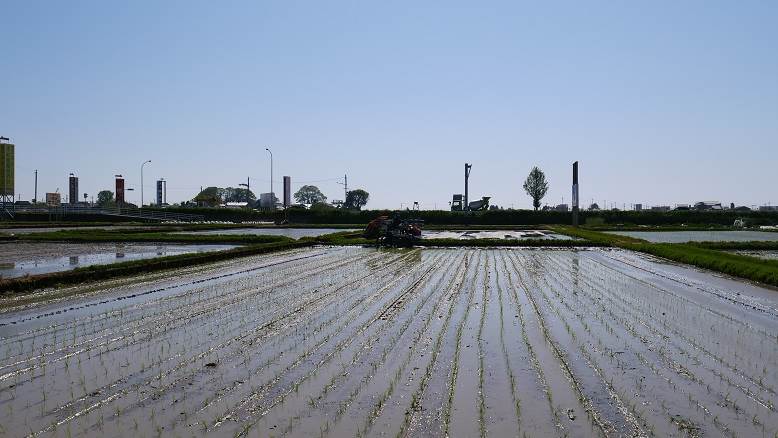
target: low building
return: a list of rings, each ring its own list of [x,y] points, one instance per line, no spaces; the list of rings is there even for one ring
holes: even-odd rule
[[[569,205],[567,204],[559,204],[554,207],[554,210],[560,212],[568,212],[569,210]]]
[[[694,209],[698,211],[722,211],[723,209],[721,203],[716,201],[701,201],[694,204]]]
[[[777,206],[763,205],[765,206],[760,206],[759,209],[760,212],[771,212],[778,211],[778,206]]]
[[[259,206],[261,208],[266,208],[275,209],[277,200],[275,197],[274,193],[260,193]]]
[[[249,203],[247,202],[226,202],[223,206],[223,207],[228,208],[244,208],[248,207]]]
[[[61,204],[61,194],[56,192],[52,193],[46,193],[46,203],[48,206],[55,207],[59,207]]]

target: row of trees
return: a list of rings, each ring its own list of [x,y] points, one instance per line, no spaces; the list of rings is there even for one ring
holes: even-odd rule
[[[294,195],[295,201],[300,204],[310,205],[314,208],[320,208],[328,206],[327,202],[327,198],[315,185],[303,185]],[[359,210],[366,205],[369,199],[369,193],[361,189],[357,189],[348,192],[344,202],[343,207],[347,209],[354,209]]]
[[[239,188],[229,187],[225,188],[213,187],[207,187],[200,192],[193,200],[196,204],[211,207],[221,205],[228,202],[245,202],[252,206],[256,203],[257,197],[251,190],[244,188]]]
[[[249,206],[254,207],[257,203],[256,195],[251,191],[245,188],[239,188],[229,187],[225,188],[213,187],[204,188],[192,201],[200,206],[214,207],[229,202],[246,202]],[[313,185],[304,185],[294,194],[294,198],[297,203],[309,205],[315,208],[335,208],[327,203],[327,197],[321,192],[319,188]],[[369,193],[361,189],[357,189],[348,192],[346,199],[343,205],[344,208],[358,210],[367,204],[369,197]],[[277,196],[273,201],[278,202]]]

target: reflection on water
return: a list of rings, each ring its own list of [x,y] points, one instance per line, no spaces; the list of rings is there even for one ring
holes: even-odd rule
[[[552,233],[544,230],[497,230],[493,231],[479,230],[447,231],[425,231],[421,234],[423,239],[456,239],[460,240],[477,239],[547,239],[570,240],[571,237]]]
[[[140,245],[134,246],[116,245],[122,248],[113,252],[98,252],[55,257],[47,256],[26,260],[21,260],[11,263],[0,263],[0,278],[10,278],[69,270],[94,265],[108,264],[116,262],[144,259],[190,253],[195,253],[217,251],[233,248],[237,245]],[[71,253],[73,248],[79,245],[70,245]],[[5,244],[6,248],[14,244]]]
[[[682,243],[692,241],[756,241],[778,241],[778,233],[772,232],[748,231],[742,231],[625,231],[607,232],[610,234],[614,234],[643,239],[655,243]]]
[[[264,235],[283,236],[298,239],[304,237],[316,237],[327,234],[349,231],[359,231],[355,229],[312,228],[234,228],[232,229],[176,232],[175,234],[191,234],[214,235]]]

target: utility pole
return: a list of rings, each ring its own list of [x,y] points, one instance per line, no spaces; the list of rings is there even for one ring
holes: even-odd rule
[[[464,200],[463,211],[469,211],[469,192],[468,181],[470,173],[472,166],[471,164],[465,163],[465,189]]]
[[[35,175],[34,180],[34,196],[33,203],[36,204],[37,202],[37,185],[38,175],[38,171],[37,168],[34,172]]]
[[[243,184],[244,183],[240,183],[239,186],[243,186],[246,187],[247,192],[246,195],[246,199],[248,199],[248,197],[250,190],[250,177],[247,177],[247,183]]]
[[[572,198],[572,219],[574,227],[578,227],[579,223],[579,197],[578,174],[578,161],[573,163],[573,175]]]
[[[344,186],[344,201],[343,199],[344,205],[347,197],[348,192],[347,175],[344,175],[344,182],[342,183],[338,182],[338,184],[340,184]]]
[[[141,166],[141,188],[140,186],[141,192],[141,201],[140,208],[142,208],[144,203],[143,197],[144,193],[143,180],[143,168],[146,164],[151,163],[151,160],[146,160],[148,161],[143,162]]]
[[[270,187],[271,208],[275,210],[275,198],[273,192],[273,156],[272,151],[268,148],[266,148],[266,151],[268,151],[270,155],[270,166],[271,170]]]

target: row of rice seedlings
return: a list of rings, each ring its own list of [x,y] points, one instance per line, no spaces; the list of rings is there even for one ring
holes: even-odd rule
[[[422,308],[433,296],[444,276],[439,275],[439,280],[433,287],[429,288],[429,293],[423,296],[419,302],[415,304],[410,315],[404,315],[405,321],[401,324],[393,318],[385,318],[385,309],[392,309],[398,297],[377,316],[374,316],[368,324],[369,327],[378,330],[375,334],[368,336],[364,343],[356,348],[348,366],[353,366],[362,355],[370,351],[370,346],[377,342],[381,342],[384,347],[384,351],[381,355],[380,363],[385,360],[390,350],[394,348],[401,337],[415,320]],[[341,406],[348,406],[349,402],[370,379],[375,373],[377,365],[373,362],[372,371],[367,371],[364,378],[360,380],[359,385],[351,393],[348,399],[339,401]],[[425,289],[427,276],[426,275],[413,282],[400,296],[405,300],[416,297],[408,293]],[[290,391],[283,393],[269,404],[262,415],[252,420],[252,426],[265,416],[270,410],[281,404],[290,393]],[[295,384],[300,385],[316,376],[326,362],[321,360],[318,365]],[[289,411],[283,414],[289,416],[289,421],[285,429],[281,431],[282,434],[294,427],[295,417],[299,418],[302,414],[292,415]],[[357,371],[346,372],[346,366],[342,366],[343,372],[335,375],[324,388],[334,385],[334,381],[340,376],[345,377],[344,374],[353,375]],[[426,273],[434,273],[445,260],[432,260],[432,265]],[[382,332],[400,324],[399,332],[388,336]],[[318,397],[310,397],[308,405],[312,409],[315,405],[315,401],[322,397],[321,392]],[[335,424],[339,417],[337,413],[329,419],[328,424]],[[348,343],[357,337],[351,336]],[[375,328],[377,322],[381,323]],[[368,334],[363,332],[362,336]]]
[[[388,306],[385,306],[375,311],[381,310],[381,313],[375,314],[370,319],[365,319],[361,325],[354,327],[354,331],[343,337],[343,340],[326,353],[323,359],[315,362],[320,366],[333,358],[354,341],[360,335],[378,320],[380,320],[380,314],[384,312]],[[254,405],[262,394],[272,388],[277,378],[263,384],[262,389],[255,391],[241,402],[227,414],[234,418],[237,410],[244,409],[240,406]],[[384,295],[386,291],[393,289],[400,279],[405,277],[401,277],[394,280],[387,285],[381,288],[375,295],[383,299],[380,301],[385,302],[387,297]],[[343,317],[344,323],[350,323],[351,320]],[[401,294],[405,293],[406,289],[400,289]],[[407,276],[410,277],[413,271],[409,271]],[[429,269],[425,272],[429,273],[433,269]],[[343,333],[336,333],[342,336]],[[286,368],[291,369],[292,365]],[[360,312],[365,315],[364,311]]]
[[[478,372],[478,383],[479,387],[478,396],[479,426],[479,434],[481,438],[485,437],[487,433],[485,414],[486,414],[484,376],[484,358],[483,335],[483,329],[486,317],[486,310],[489,302],[490,268],[489,259],[487,256],[484,267],[485,273],[482,286],[481,313],[478,327],[477,340],[479,361]]]
[[[287,371],[302,363],[311,354],[321,346],[325,344],[331,337],[337,334],[337,330],[331,330],[325,337],[325,339],[309,349],[293,363],[287,366]],[[250,380],[256,374],[263,370],[277,359],[284,355],[284,351],[277,351],[276,356],[247,374],[246,380],[230,387],[235,390],[237,387],[250,384]],[[342,289],[351,284],[364,280],[364,278],[360,278],[351,283],[342,284],[336,287],[328,295],[333,295],[333,300],[330,304],[336,303],[338,295],[334,293]],[[203,411],[215,402],[220,398],[208,399],[198,412]],[[333,318],[321,324],[314,332],[320,331],[320,329],[329,325],[335,318]],[[224,417],[216,417],[212,424],[220,423],[224,421]],[[316,312],[320,309],[309,309],[308,316],[314,312],[324,314],[330,312]],[[302,321],[304,316],[298,312],[291,312],[298,316],[298,320]],[[250,385],[255,392],[259,392],[259,387],[253,384]],[[278,335],[278,333],[270,333],[274,335]],[[228,394],[227,390],[222,393]],[[348,321],[344,321],[344,326],[347,322]]]
[[[417,388],[413,393],[411,397],[410,408],[406,410],[403,422],[397,435],[398,437],[410,434],[410,428],[413,423],[413,417],[422,411],[421,401],[428,387],[432,374],[433,370],[437,364],[445,334],[447,333],[453,315],[456,308],[456,300],[449,298],[450,304],[441,328],[438,332],[424,373]],[[462,258],[460,264],[457,268],[448,289],[445,291],[444,296],[453,297],[461,288],[475,252],[471,251]]]
[[[374,414],[369,417],[365,424],[364,433],[369,433],[381,411],[386,401],[394,392],[395,384],[410,366],[411,361],[415,359],[418,362],[427,362],[426,368],[430,368],[435,365],[430,362],[431,356],[426,359],[421,359],[417,352],[421,345],[421,338],[429,333],[431,329],[430,327],[435,315],[439,314],[441,307],[447,300],[438,299],[435,304],[431,312],[427,312],[424,317],[424,324],[422,328],[416,331],[416,336],[408,343],[410,347],[399,368],[394,375],[390,387],[382,396],[376,404],[374,408]],[[390,407],[393,411],[402,410],[402,417],[405,418],[407,412],[413,408],[413,391],[407,398],[402,394],[398,394],[398,400],[403,401],[408,399],[410,404],[406,407],[400,404],[392,404]],[[456,279],[456,275],[447,275],[445,276],[450,279],[449,285],[445,288],[441,288],[437,284],[435,288],[442,291],[443,296],[450,290]],[[406,392],[412,391],[409,383],[401,387],[401,391]],[[449,309],[446,314],[453,314],[454,302],[448,302]],[[388,421],[392,421],[397,418],[388,413]],[[444,332],[439,330],[436,337],[441,337]],[[402,430],[402,424],[400,424],[398,429]],[[447,326],[444,322],[441,326]],[[413,368],[420,368],[421,366]]]
[[[115,319],[117,312],[120,317],[125,309],[121,308],[115,311],[104,312],[100,315],[90,314],[84,317],[78,318],[23,332],[18,333],[7,339],[7,341],[12,341],[28,339],[31,334],[34,337],[41,336],[46,340],[46,335],[53,331],[55,332],[62,331],[63,327],[88,323],[92,328],[97,323],[101,324],[100,328],[104,328],[104,324],[107,320],[111,325],[108,327],[114,327],[117,325]],[[183,293],[164,297],[154,300],[154,307],[161,313],[165,313],[165,309],[158,304],[168,301],[174,303],[180,307],[184,307],[190,303],[181,301],[192,294],[188,291],[184,291]],[[179,283],[175,283],[171,286],[164,287],[154,284],[154,289],[142,292],[142,294],[147,294],[161,291],[172,288],[177,288],[202,282],[203,280],[195,280],[183,284]],[[45,316],[51,316],[58,314],[59,310],[54,310],[47,313],[39,314],[25,318],[20,319],[17,323],[22,323],[28,320],[36,319]],[[65,311],[88,307],[93,304],[86,303],[63,309]],[[149,312],[145,308],[141,317],[147,317]],[[216,277],[211,277],[210,279],[227,276],[232,274],[223,274]],[[33,348],[31,352],[40,352],[40,349]],[[110,301],[120,300],[124,297],[120,296]],[[144,285],[134,285],[135,290]],[[55,341],[51,346],[57,346]],[[137,293],[131,295],[137,296]]]
[[[639,350],[634,350],[641,362],[650,368],[653,368],[654,373],[660,373],[657,375],[662,375],[661,371],[657,369],[655,365],[656,361],[651,361],[643,357]],[[690,392],[688,395],[690,402],[694,401],[696,405],[703,409],[706,412],[711,412],[692,397]],[[728,433],[730,432],[726,426],[722,422],[718,421],[717,427],[723,432]],[[699,384],[708,386],[703,382],[699,381],[691,375],[683,376],[683,374],[679,374],[683,377],[691,378],[693,382],[694,381]],[[577,303],[575,308],[580,308],[584,303]],[[616,335],[618,339],[618,335],[612,331],[609,332],[613,335]],[[674,371],[678,371],[671,366],[670,369]],[[672,382],[672,380],[668,380],[668,382]],[[716,408],[713,405],[712,408]]]
[[[530,287],[524,277],[521,271],[517,271],[518,280],[525,290],[529,301],[534,310],[539,322],[540,331],[550,347],[559,364],[564,376],[570,384],[570,386],[582,410],[587,413],[587,417],[591,422],[601,433],[606,434],[613,428],[608,424],[594,407],[590,399],[584,391],[578,379],[572,370],[566,353],[552,336],[545,315],[531,291],[534,290],[542,290],[540,286],[535,280],[535,287]],[[536,279],[542,277],[544,271],[540,270],[526,272],[527,279]],[[567,415],[572,422],[574,419],[568,407]],[[538,255],[533,253],[532,258]],[[515,257],[515,252],[510,255]]]
[[[748,320],[743,316],[749,316],[755,311],[769,315],[773,317],[778,317],[778,309],[762,300],[725,289],[720,288],[705,282],[663,268],[662,260],[654,261],[646,257],[638,257],[622,252],[607,255],[620,265],[624,264],[649,273],[657,277],[665,278],[692,289],[695,292],[687,297],[677,293],[670,295],[676,300],[680,300],[694,304],[693,308],[698,308],[702,304],[706,314],[714,315],[717,323],[728,323],[732,326],[720,331],[718,336],[727,336],[732,333],[739,332],[738,328],[747,330],[751,334],[748,339],[757,337],[773,343],[778,342],[778,330],[768,324],[755,324],[755,320]],[[706,298],[714,298],[713,302],[718,301],[733,305],[721,306],[709,306]],[[690,299],[699,294],[711,296],[705,298],[701,303]],[[654,281],[649,284],[663,292]],[[736,345],[728,340],[727,344]],[[693,324],[690,328],[698,328]],[[741,344],[744,348],[749,344]],[[735,349],[733,352],[743,351]],[[710,344],[715,348],[715,344]]]
[[[591,340],[585,342],[581,339],[588,334],[593,335],[589,326],[583,319],[583,312],[588,309],[580,303],[570,304],[570,299],[575,300],[581,290],[579,282],[571,286],[568,282],[563,282],[555,275],[561,273],[561,269],[553,269],[553,264],[548,259],[543,262],[547,269],[546,275],[540,279],[545,287],[538,283],[536,289],[541,291],[541,297],[546,305],[542,308],[550,309],[563,324],[568,335],[581,355],[587,374],[589,370],[593,371],[607,392],[609,398],[614,401],[616,410],[624,421],[624,425],[609,424],[603,419],[603,425],[614,432],[627,433],[631,435],[644,436],[653,432],[645,417],[630,395],[621,391],[612,384],[612,377],[607,377],[607,372],[616,372],[612,369],[604,370],[592,356],[589,350],[593,345]],[[570,315],[574,315],[583,324],[578,327],[572,327],[576,322],[570,320],[560,310],[557,303],[561,303]],[[578,387],[584,392],[595,391],[598,388],[586,387],[584,383]],[[602,338],[596,337],[597,345],[603,345]],[[592,409],[587,415],[598,415],[597,411]],[[555,297],[550,297],[544,291],[551,291]],[[549,282],[550,278],[557,281],[556,285]],[[591,312],[596,318],[600,318],[598,314]],[[606,345],[615,344],[609,341]],[[611,355],[611,360],[616,356]]]
[[[767,367],[763,367],[758,377],[746,374],[742,368],[741,364],[735,364],[730,362],[720,355],[700,343],[702,336],[691,336],[686,332],[677,327],[666,323],[677,313],[667,310],[671,317],[661,318],[661,327],[657,327],[655,323],[657,318],[649,314],[642,315],[641,320],[645,320],[652,331],[660,334],[666,338],[670,344],[674,345],[678,344],[678,348],[684,351],[689,351],[686,349],[682,349],[679,342],[687,343],[691,346],[690,350],[698,353],[702,353],[704,357],[695,357],[706,362],[705,356],[710,359],[725,367],[716,373],[720,374],[728,374],[732,376],[726,380],[734,381],[733,377],[744,380],[748,383],[758,387],[760,390],[765,391],[774,397],[775,391],[764,377],[767,375]],[[694,303],[685,303],[681,306],[685,308],[697,308],[700,306]],[[644,307],[633,303],[629,303],[627,308],[632,309],[636,307],[639,309]],[[627,298],[620,294],[616,296],[616,300],[624,300]],[[713,371],[718,367],[711,367],[707,368]],[[656,288],[654,285],[647,284],[648,287]],[[662,289],[660,292],[665,293]]]
[[[345,315],[331,309],[299,315],[297,322],[286,323],[288,333],[293,327],[296,336],[302,333],[304,341],[308,344],[315,340],[314,345],[308,347],[303,356],[298,356],[292,364],[286,366],[285,370],[290,370],[301,363],[312,354],[326,343],[344,327],[350,323],[352,319],[347,315],[362,313],[356,307],[367,308],[376,296],[380,295],[380,291],[365,299],[354,299]],[[230,386],[221,388],[218,393],[234,395],[236,390],[243,386],[250,386],[255,393],[260,393],[262,387],[251,383],[251,379],[270,366],[281,357],[289,357],[286,347],[277,344],[268,350],[277,352],[265,362],[257,366],[251,365],[245,357],[242,366],[247,369],[247,374],[245,379],[237,382],[233,382]],[[217,427],[230,418],[235,418],[236,414],[235,410],[230,410],[225,414],[219,414],[213,422],[213,427]],[[320,320],[317,326],[308,325],[310,314],[329,315],[328,319]],[[219,398],[206,400],[195,415],[202,416],[205,410],[211,407]],[[272,335],[277,339],[289,340],[289,336],[279,332]],[[317,339],[313,336],[306,337],[304,334],[310,332],[323,337],[323,339]],[[278,380],[272,379],[262,384],[268,388]],[[298,332],[297,327],[301,323],[306,324],[303,332]],[[294,350],[301,345],[295,341],[289,341],[295,343],[290,347]],[[339,325],[333,326],[332,322],[341,321]],[[295,391],[299,388],[295,385]],[[359,280],[364,282],[364,278]]]
[[[515,309],[519,320],[522,341],[529,354],[529,361],[536,374],[538,386],[541,388],[546,397],[551,420],[553,420],[553,426],[556,430],[557,434],[564,435],[568,434],[563,425],[557,409],[555,408],[552,390],[545,376],[543,369],[540,364],[537,353],[529,337],[527,317],[533,312],[528,308],[529,304],[523,304],[519,296],[527,298],[527,290],[519,288],[520,284],[519,278],[514,279],[514,272],[518,273],[519,268],[511,258],[507,251],[502,259],[503,268],[508,278],[508,284],[512,293],[508,294]],[[510,259],[512,269],[509,268],[508,263]]]
[[[504,292],[500,276],[500,266],[495,262],[495,282],[498,296],[499,308],[499,340],[505,368],[506,368],[508,381],[510,385],[510,391],[513,403],[514,413],[516,418],[516,422],[519,429],[521,428],[521,401],[517,394],[518,390],[517,385],[517,378],[511,365],[506,342],[505,329],[505,316],[504,305],[506,292]],[[503,270],[507,270],[505,259],[505,253],[499,252]]]
[[[148,310],[157,310],[157,313],[167,314],[170,309],[166,309],[162,306],[165,302],[174,303],[180,308],[186,308],[191,305],[191,301],[187,298],[195,295],[186,289],[183,293],[165,296],[133,306],[136,310],[141,311],[142,318],[147,318],[153,313]],[[117,326],[113,313],[104,313],[106,317],[96,321],[95,315],[91,314],[84,318],[72,320],[74,324],[86,320],[93,327],[96,322],[100,322],[100,329],[104,328],[105,319],[109,318],[110,324],[109,329]],[[133,294],[129,296],[145,295],[152,293],[159,292],[167,289],[178,288],[189,285],[193,285],[197,283],[201,283],[206,280],[195,280],[183,284],[175,283],[171,286],[163,287],[156,286],[156,289]],[[57,325],[46,327],[40,330],[59,329]],[[213,278],[225,277],[233,274],[223,274]],[[109,301],[122,300],[122,295],[117,298]],[[197,292],[197,299],[201,298],[201,293]],[[119,310],[120,314],[126,309],[120,308]],[[88,306],[91,304],[85,304],[80,307]],[[150,307],[149,303],[152,303],[154,307]],[[123,320],[124,324],[128,320]]]
[[[200,357],[204,357],[204,355],[202,354],[198,356]],[[179,368],[181,364],[179,364],[179,367],[175,367],[173,368],[175,369]],[[206,351],[205,354],[206,355],[210,352]],[[169,373],[170,372],[166,372],[165,375]],[[157,377],[159,380],[159,375]],[[190,358],[190,362],[192,361]],[[148,382],[145,383],[148,384]],[[161,372],[160,375],[162,374]],[[186,363],[185,361],[184,363]]]
[[[442,426],[444,435],[449,435],[450,431],[451,413],[453,405],[459,368],[463,330],[468,319],[475,295],[477,276],[473,274],[470,284],[466,287],[472,291],[468,297],[465,313],[457,328],[455,342],[455,346],[454,356],[452,360],[452,367],[449,375],[448,390],[448,397],[443,408],[443,419]],[[479,259],[476,265],[480,265],[480,261],[481,251],[477,252]]]
[[[639,327],[645,327],[650,333],[644,335],[635,333],[635,336],[652,336],[657,338],[666,340],[663,346],[658,349],[658,353],[664,357],[668,357],[668,362],[676,363],[666,355],[671,352],[666,347],[675,345],[678,352],[685,358],[690,358],[689,351],[699,351],[692,339],[682,333],[678,332],[671,338],[667,338],[667,326],[657,327],[653,323],[651,318],[644,315],[628,316],[629,320],[622,322],[628,326],[631,326],[630,321],[634,321],[636,317],[641,323]],[[715,367],[706,365],[704,358],[695,357],[694,367],[699,370],[700,366],[704,372],[712,374],[721,381],[726,381],[728,385],[732,386],[732,390],[737,391],[742,391],[746,396],[773,411],[772,403],[769,399],[763,400],[755,393],[745,386],[734,381],[723,372]],[[677,339],[689,340],[692,346],[691,350],[682,348],[682,344],[677,344]],[[634,311],[635,306],[629,306],[625,308],[626,315]],[[683,372],[685,378],[694,377],[696,373]],[[758,386],[761,382],[757,381]]]
[[[149,357],[148,356],[150,353],[151,349],[149,348],[147,348],[146,351],[147,356],[146,356],[145,360],[149,361]],[[151,344],[146,343],[147,347],[149,347],[150,347]],[[162,351],[164,354],[164,344],[162,347]],[[141,367],[143,368],[143,363],[142,361]],[[102,360],[102,355],[101,356],[101,362]],[[102,353],[102,351],[100,352]]]
[[[422,307],[417,305],[411,317],[407,317],[400,330],[389,337],[386,342],[386,336],[379,333],[371,336],[367,344],[355,351],[350,362],[342,366],[342,372],[334,374],[330,380],[322,386],[320,391],[311,397],[312,403],[309,403],[307,411],[290,418],[288,426],[281,431],[281,435],[286,435],[293,430],[299,421],[300,417],[308,417],[312,415],[312,410],[320,403],[326,403],[325,399],[336,386],[340,387],[340,395],[349,390],[347,377],[352,376],[362,375],[348,395],[337,400],[339,408],[327,421],[326,427],[320,429],[320,434],[328,433],[331,426],[339,421],[353,401],[370,381],[377,374],[379,369],[385,364],[387,359],[412,322],[419,323],[415,319]],[[371,349],[371,344],[379,343],[382,348],[377,360],[366,362],[360,358]],[[457,265],[446,261],[445,264],[449,266],[448,270],[442,274],[441,280],[447,277],[452,268]],[[434,296],[430,294],[424,298],[422,305]],[[362,363],[365,370],[360,371],[357,367],[358,362]],[[433,291],[438,289],[439,283],[433,287]]]
[[[160,320],[149,322],[148,326],[152,328],[163,329],[174,328],[169,324],[160,324]],[[178,319],[178,321],[182,321],[182,324],[188,323],[191,317],[192,316],[187,316]],[[121,341],[124,338],[120,336],[116,336],[110,339],[112,343]],[[15,371],[18,373],[22,373],[35,368],[34,366]],[[82,354],[89,351],[89,348],[83,348],[76,352]],[[224,309],[223,303],[222,305],[210,307],[212,309]],[[74,355],[72,354],[68,355],[62,356],[54,360],[55,361]],[[1,380],[8,375],[0,376],[0,380]],[[236,302],[237,302],[237,298],[230,298]],[[137,335],[137,329],[132,333]],[[97,347],[100,347],[105,344],[98,344]],[[153,335],[149,332],[149,338]],[[49,361],[49,366],[53,361]]]

